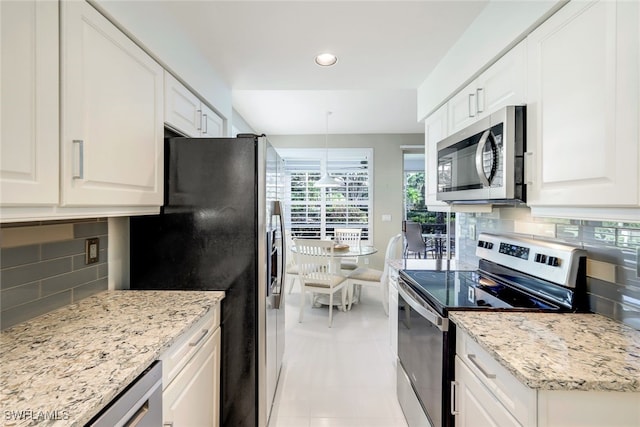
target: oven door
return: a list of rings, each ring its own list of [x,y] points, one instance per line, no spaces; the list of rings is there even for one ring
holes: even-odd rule
[[[448,392],[453,374],[449,366],[451,348],[448,320],[439,314],[412,289],[401,277],[398,286],[398,398],[410,427],[429,425],[436,427],[452,425],[449,411],[450,393]],[[428,420],[421,419],[416,412],[415,397]],[[413,394],[407,385],[407,380],[411,387]]]

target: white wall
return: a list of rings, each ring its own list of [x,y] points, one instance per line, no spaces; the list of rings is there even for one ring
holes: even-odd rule
[[[356,135],[330,135],[328,142],[329,148],[373,148],[373,245],[378,249],[378,253],[370,258],[371,262],[370,266],[381,270],[384,265],[384,253],[388,242],[391,237],[401,232],[401,226],[403,218],[403,152],[401,146],[410,145],[424,145],[424,134],[362,134]],[[325,148],[325,135],[269,135],[269,141],[277,148]],[[381,220],[383,214],[391,214],[392,222],[385,222]]]

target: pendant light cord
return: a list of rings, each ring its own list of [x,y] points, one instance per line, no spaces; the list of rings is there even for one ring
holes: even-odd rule
[[[328,137],[329,121],[329,117],[332,113],[331,111],[327,111],[326,116],[325,138],[325,173],[328,174],[328,145]]]

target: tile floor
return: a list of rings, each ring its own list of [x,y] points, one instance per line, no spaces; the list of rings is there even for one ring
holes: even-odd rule
[[[307,297],[303,322],[298,322],[300,296],[297,283],[292,293],[286,295],[286,314],[285,353],[281,374],[270,421],[269,427],[408,427],[396,397],[395,370],[389,344],[388,318],[384,313],[377,294],[372,290],[364,289],[360,304],[354,305],[350,313],[334,310],[333,327],[328,329],[328,307],[311,308]]]

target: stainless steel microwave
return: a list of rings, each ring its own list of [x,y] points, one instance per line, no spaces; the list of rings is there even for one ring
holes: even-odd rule
[[[437,143],[437,199],[451,203],[499,203],[517,204],[526,202],[526,186],[524,180],[524,154],[526,150],[526,106],[507,106]]]

